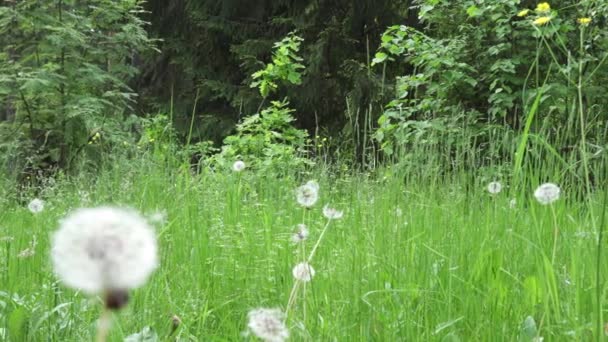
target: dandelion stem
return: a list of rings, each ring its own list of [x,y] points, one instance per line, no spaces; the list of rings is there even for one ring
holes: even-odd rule
[[[285,318],[287,319],[289,312],[295,300],[297,291],[301,282],[300,280],[296,280],[296,281],[293,286],[289,297],[287,306],[285,312]]]
[[[553,265],[555,261],[557,245],[557,241],[559,232],[557,225],[557,223],[555,211],[553,204],[550,204],[553,219],[554,231],[554,235],[552,252],[551,263]]]
[[[109,333],[109,331],[111,324],[111,311],[104,305],[103,311],[102,312],[98,323],[98,327],[96,339],[95,341],[98,342],[105,342]]]
[[[328,220],[320,235],[311,252],[307,260],[307,263],[310,263],[315,254],[316,251],[328,228],[331,221],[331,219],[328,219]]]

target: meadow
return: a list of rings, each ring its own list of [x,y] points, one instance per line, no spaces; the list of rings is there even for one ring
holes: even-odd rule
[[[0,341],[260,341],[269,342],[300,341],[605,341],[608,337],[608,262],[605,236],[608,226],[608,125],[606,87],[608,80],[608,3],[601,1],[524,2],[517,0],[440,1],[436,0],[288,1],[201,0],[63,1],[0,1]]]
[[[147,284],[133,292],[131,302],[123,309],[114,313],[109,341],[221,341],[256,340],[247,331],[247,313],[258,307],[285,309],[294,283],[292,268],[311,250],[328,221],[321,212],[325,203],[344,212],[343,217],[331,221],[311,263],[315,276],[300,289],[286,319],[292,341],[542,341],[598,340],[598,298],[605,302],[607,287],[603,279],[598,290],[596,277],[608,271],[605,254],[597,264],[598,231],[593,230],[605,223],[606,191],[595,191],[588,204],[573,197],[564,188],[558,201],[543,206],[534,198],[534,187],[513,190],[505,183],[498,194],[488,193],[489,180],[458,172],[444,175],[406,174],[387,167],[371,173],[342,173],[320,167],[298,177],[272,177],[246,169],[239,173],[229,169],[194,173],[189,168],[168,168],[144,160],[100,171],[96,178],[57,179],[43,188],[44,209],[35,215],[27,209],[27,193],[21,199],[5,198],[0,202],[0,281],[0,338],[9,341],[86,341],[94,338],[102,300],[65,288],[55,277],[49,259],[51,234],[59,227],[58,221],[75,208],[110,204],[134,208],[147,216],[155,226],[158,239],[160,265]],[[320,183],[319,200],[311,209],[302,208],[296,200],[295,189],[311,178]],[[299,247],[291,240],[297,225],[303,222],[308,226],[310,237]],[[530,184],[540,184],[540,180],[530,176]],[[555,260],[551,260],[555,241]]]

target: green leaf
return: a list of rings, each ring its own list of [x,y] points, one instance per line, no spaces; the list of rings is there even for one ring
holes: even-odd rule
[[[475,17],[480,16],[482,12],[481,11],[477,6],[473,5],[468,8],[467,9],[466,11],[469,17]]]
[[[536,323],[533,317],[531,316],[527,316],[522,323],[520,327],[520,336],[519,341],[522,342],[529,342],[533,340],[537,335],[538,337],[538,332]]]
[[[386,53],[382,52],[377,52],[375,55],[374,59],[372,61],[372,66],[384,62],[388,57],[388,55]]]
[[[27,334],[27,328],[28,314],[27,310],[23,307],[18,307],[12,311],[8,318],[8,328],[11,340],[18,341],[25,341]]]

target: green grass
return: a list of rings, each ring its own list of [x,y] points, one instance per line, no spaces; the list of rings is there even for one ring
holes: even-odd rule
[[[100,172],[96,180],[59,180],[54,188],[45,190],[46,209],[38,215],[31,214],[23,203],[9,198],[0,201],[0,235],[14,238],[0,242],[0,341],[92,341],[102,302],[64,288],[53,274],[49,259],[49,238],[67,212],[77,207],[110,204],[133,207],[145,213],[166,209],[169,221],[158,228],[161,265],[146,286],[134,291],[129,306],[115,314],[110,341],[119,341],[149,325],[162,340],[169,340],[172,315],[180,316],[182,323],[173,336],[196,341],[243,341],[248,310],[258,307],[280,307],[284,310],[294,281],[290,270],[302,259],[289,237],[298,223],[306,222],[312,234],[305,247],[309,251],[326,222],[321,209],[326,202],[346,212],[343,219],[332,222],[311,264],[317,272],[290,312],[288,322],[293,340],[326,341],[457,341],[530,341],[521,325],[531,315],[545,341],[599,340],[596,329],[596,271],[597,233],[592,228],[589,205],[597,216],[605,209],[602,193],[595,193],[588,203],[579,202],[565,190],[564,196],[551,207],[538,205],[532,195],[534,188],[504,189],[498,196],[490,196],[485,189],[486,181],[463,174],[422,178],[379,170],[376,175],[337,175],[322,171],[298,180],[259,175],[247,169],[243,174],[226,173],[194,175],[179,169],[156,167],[146,163]],[[303,210],[295,201],[294,188],[312,177],[321,183],[321,199],[312,210]],[[37,243],[34,256],[19,258],[18,253],[29,246],[34,235]],[[551,264],[555,220],[559,232],[555,264]],[[508,192],[517,193],[517,206],[510,209]],[[603,275],[608,271],[608,261],[604,258],[600,265]],[[88,191],[90,203],[82,203],[81,191]],[[539,177],[527,176],[526,183],[539,184]],[[604,281],[601,290],[604,301],[608,290]],[[24,202],[34,195],[23,194]]]

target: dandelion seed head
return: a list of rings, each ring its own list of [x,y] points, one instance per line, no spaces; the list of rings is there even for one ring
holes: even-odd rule
[[[151,273],[158,266],[156,238],[155,234],[144,218],[130,210],[108,207],[77,209],[61,221],[60,227],[54,234],[52,238],[51,258],[55,272],[67,286],[92,294],[118,290],[126,290],[138,287],[144,284]]]
[[[44,208],[44,201],[40,199],[36,198],[35,197],[28,205],[28,207],[29,211],[35,214],[42,212]]]
[[[535,198],[539,203],[543,205],[547,205],[552,203],[557,200],[560,196],[560,188],[556,184],[550,183],[544,183],[537,188],[534,193]]]
[[[241,160],[236,160],[238,161],[235,161],[232,167],[233,171],[237,172],[241,172],[242,171],[246,168],[246,164]]]
[[[495,181],[488,183],[487,189],[489,193],[494,195],[500,193],[502,189],[502,184],[499,182]]]
[[[308,238],[309,234],[309,232],[308,227],[304,224],[298,224],[296,231],[292,236],[292,241],[295,243],[300,243],[304,241]]]
[[[311,281],[315,274],[315,270],[308,263],[304,262],[298,264],[293,268],[292,272],[295,279],[300,281],[307,282]]]
[[[266,342],[284,342],[289,336],[289,332],[284,322],[285,316],[283,312],[278,309],[259,308],[249,311],[248,316],[248,328],[254,335]]]
[[[329,207],[329,205],[325,205],[323,209],[323,214],[326,218],[331,219],[339,219],[343,217],[343,211],[339,211],[339,210]]]
[[[318,199],[318,185],[310,184],[310,182],[297,188],[296,193],[296,198],[298,203],[302,206],[308,208],[312,207],[316,203]]]

